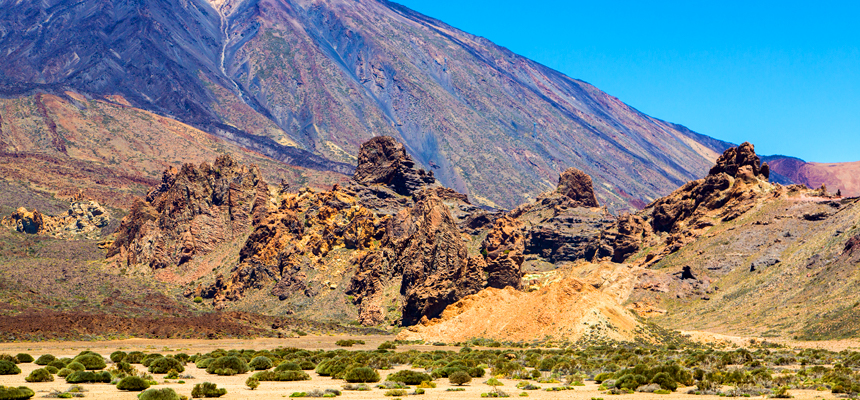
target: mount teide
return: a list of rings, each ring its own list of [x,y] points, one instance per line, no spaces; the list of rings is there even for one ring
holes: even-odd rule
[[[377,134],[397,137],[420,164],[433,171],[440,181],[485,205],[510,208],[552,188],[560,172],[573,165],[594,177],[598,199],[612,210],[640,207],[686,182],[705,175],[711,162],[728,145],[645,115],[594,87],[515,54],[480,37],[474,36],[393,3],[374,0],[256,0],[222,1],[182,0],[0,1],[0,88],[7,98],[48,92],[70,100],[74,93],[154,112],[189,124],[251,150],[294,165],[349,174],[360,143]],[[55,129],[66,146],[76,146],[60,127]],[[6,142],[3,151],[14,154],[17,144]]]

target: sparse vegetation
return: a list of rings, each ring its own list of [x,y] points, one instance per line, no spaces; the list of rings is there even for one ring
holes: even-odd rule
[[[35,395],[34,391],[28,388],[23,386],[17,387],[10,387],[0,386],[0,400],[22,400],[31,398]]]
[[[143,392],[138,396],[138,400],[181,400],[180,396],[171,388],[165,388],[161,389],[149,389]]]

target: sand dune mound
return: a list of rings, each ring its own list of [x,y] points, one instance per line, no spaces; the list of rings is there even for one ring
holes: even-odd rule
[[[635,316],[621,305],[616,293],[595,288],[609,286],[595,283],[588,279],[578,279],[569,272],[534,291],[522,292],[509,288],[501,289],[489,288],[467,297],[447,307],[440,318],[427,320],[402,332],[397,339],[448,342],[464,341],[474,338],[483,338],[504,341],[527,341],[550,338],[557,340],[606,339],[625,341],[634,340],[639,324]]]

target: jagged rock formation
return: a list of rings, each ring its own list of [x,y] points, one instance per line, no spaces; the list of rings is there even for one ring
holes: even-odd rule
[[[686,184],[668,196],[658,199],[636,214],[621,216],[615,226],[602,233],[601,246],[596,257],[610,256],[614,262],[624,262],[644,247],[653,247],[650,252],[639,260],[640,264],[652,264],[696,239],[708,228],[722,221],[730,221],[739,217],[766,199],[783,196],[787,189],[778,184],[768,182],[769,171],[766,164],[761,166],[759,157],[755,154],[753,145],[747,142],[735,148],[730,148],[721,155],[707,177]]]
[[[107,257],[116,257],[118,264],[145,265],[155,269],[184,264],[197,255],[208,253],[221,244],[247,233],[251,229],[253,221],[259,221],[265,215],[267,196],[267,186],[256,166],[240,166],[229,155],[219,157],[213,165],[203,162],[198,168],[192,164],[184,164],[181,169],[171,168],[164,172],[161,185],[150,191],[144,200],[136,201],[129,214],[123,219],[114,242],[108,252]]]
[[[523,205],[510,212],[510,216],[521,224],[524,238],[524,253],[540,257],[552,263],[585,259],[590,260],[594,258],[599,248],[598,238],[602,230],[612,225],[616,220],[604,209],[599,209],[593,189],[591,177],[571,167],[560,176],[558,186],[555,191],[542,194],[535,202]]]
[[[427,186],[439,185],[432,173],[415,167],[415,163],[405,150],[403,145],[390,136],[377,136],[362,144],[358,158],[358,164],[352,181],[365,185],[383,184],[402,196],[411,196]]]
[[[321,193],[305,190],[294,193],[281,193],[278,208],[255,221],[254,229],[239,254],[239,263],[226,275],[219,275],[208,285],[200,284],[186,291],[186,295],[214,299],[217,308],[228,307],[230,301],[240,300],[252,290],[263,290],[292,305],[314,302],[337,301],[334,292],[351,297],[352,307],[357,307],[357,319],[368,326],[388,321],[411,325],[426,317],[435,317],[448,305],[485,287],[520,288],[523,241],[516,222],[509,218],[478,224],[476,229],[493,229],[482,244],[487,256],[469,256],[461,226],[486,213],[471,204],[466,196],[447,188],[440,187],[431,174],[418,169],[400,144],[388,137],[377,137],[362,145],[355,177],[346,184]]]
[[[584,207],[598,207],[598,203],[595,196],[591,177],[585,173],[575,168],[569,168],[560,175],[557,188],[557,192],[570,198],[574,201],[577,206]]]
[[[111,213],[95,201],[88,200],[79,195],[70,200],[69,209],[66,215],[51,216],[43,214],[37,210],[29,211],[23,207],[19,208],[9,216],[2,219],[2,224],[19,232],[30,234],[41,234],[66,239],[76,238],[82,235],[94,238],[101,235],[101,229],[106,227],[111,220]]]

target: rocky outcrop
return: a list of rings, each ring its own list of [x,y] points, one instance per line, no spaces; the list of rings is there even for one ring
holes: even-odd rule
[[[415,163],[405,150],[404,146],[393,138],[388,136],[377,136],[362,144],[358,157],[358,164],[353,178],[355,182],[366,185],[382,184],[391,188],[400,195],[409,196],[428,186],[438,185],[432,173],[415,167]]]
[[[668,196],[658,199],[638,213],[620,218],[615,225],[603,232],[598,257],[611,257],[614,262],[623,262],[644,247],[655,247],[638,262],[646,264],[654,263],[696,239],[710,227],[721,221],[731,221],[744,214],[765,198],[781,196],[787,190],[779,185],[768,183],[768,169],[766,165],[762,166],[752,144],[745,143],[738,147],[728,149],[719,158],[707,177],[686,184]]]
[[[43,216],[38,210],[28,211],[25,207],[20,207],[8,217],[3,219],[3,224],[14,229],[18,232],[30,234],[37,234],[45,230]]]
[[[116,239],[108,252],[108,257],[116,257],[118,263],[132,265],[142,264],[156,269],[174,265],[182,265],[198,255],[208,253],[221,244],[247,233],[255,221],[260,221],[266,213],[267,187],[256,166],[241,166],[228,155],[218,157],[214,164],[203,163],[199,166],[185,164],[179,169],[171,168],[164,172],[161,185],[150,191],[144,200],[137,201],[121,224]]]
[[[760,159],[756,154],[753,145],[748,142],[743,142],[740,146],[727,149],[718,159],[715,164],[710,170],[708,175],[717,175],[724,172],[727,176],[737,177],[740,175],[747,175],[751,174],[751,177],[757,177],[761,174],[766,181],[769,177],[769,168],[766,164],[762,165]],[[750,168],[746,172],[740,171],[746,167]]]
[[[598,207],[598,203],[594,191],[591,177],[587,174],[575,168],[569,168],[560,175],[557,190],[557,192],[573,200],[577,207]]]
[[[20,207],[8,217],[3,218],[2,224],[21,233],[46,235],[64,239],[71,239],[83,236],[90,238],[96,238],[101,236],[101,230],[109,225],[111,218],[110,212],[95,201],[88,200],[79,195],[70,200],[69,209],[65,215],[51,216],[42,214],[38,210],[28,211],[25,207]]]
[[[485,269],[488,273],[487,286],[502,289],[506,287],[511,287],[515,289],[521,289],[522,268],[525,246],[521,223],[508,216],[503,216],[495,221],[493,228],[488,233],[482,244],[482,254],[486,254],[486,265]]]
[[[521,206],[510,212],[510,216],[521,224],[524,238],[524,253],[538,256],[552,263],[585,259],[591,260],[598,251],[600,234],[606,228],[612,225],[616,220],[604,209],[598,209],[590,177],[578,170],[570,168],[561,175],[558,188],[554,191],[542,194],[535,202]]]

